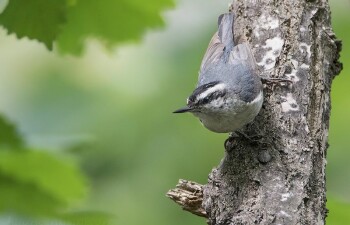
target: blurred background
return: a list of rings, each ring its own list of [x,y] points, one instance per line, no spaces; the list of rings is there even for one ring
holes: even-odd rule
[[[179,177],[206,184],[207,175],[223,156],[223,143],[228,135],[213,133],[202,128],[199,122],[190,115],[174,116],[171,112],[184,104],[185,100],[197,81],[197,73],[203,54],[216,27],[217,15],[226,11],[229,1],[198,0],[154,1],[154,5],[146,7],[138,0],[128,2],[107,0],[100,3],[89,1],[67,0],[67,16],[62,19],[60,15],[51,13],[49,7],[22,17],[22,23],[15,23],[11,13],[19,3],[26,10],[34,5],[23,0],[0,0],[0,21],[7,29],[0,27],[0,224],[98,224],[148,225],[206,224],[203,219],[185,212],[165,197],[165,193],[176,184]],[[344,70],[334,81],[332,91],[332,108],[330,125],[327,176],[327,189],[329,214],[328,223],[334,225],[350,224],[350,154],[348,141],[350,132],[350,92],[348,87],[350,80],[350,34],[350,0],[330,0],[333,25],[337,37],[343,40],[341,60],[344,64]],[[36,20],[53,28],[48,32],[37,31],[29,36],[40,40],[46,44],[26,38],[18,39],[11,31],[16,31],[18,38],[30,28],[30,20]],[[67,22],[62,33],[58,34],[61,19]],[[48,20],[35,17],[41,13],[48,14]],[[51,1],[52,8],[59,6],[59,0]],[[35,0],[37,6],[44,4],[45,0]],[[50,36],[58,37],[53,47]]]

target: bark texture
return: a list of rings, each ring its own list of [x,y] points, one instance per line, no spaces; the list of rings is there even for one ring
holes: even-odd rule
[[[176,188],[171,190],[167,192],[167,197],[168,197],[181,206],[185,210],[190,212],[198,216],[205,217],[207,217],[206,213],[202,206],[203,198],[203,185],[196,183],[196,182],[180,179],[178,185],[177,183]]]
[[[273,78],[287,78],[293,81],[292,85],[267,86],[264,90],[265,98],[263,108],[253,123],[246,127],[243,131],[247,136],[261,136],[259,142],[253,142],[245,137],[232,139],[226,143],[225,155],[219,166],[210,172],[208,183],[203,186],[203,206],[209,224],[216,225],[264,224],[303,225],[324,224],[327,213],[326,204],[325,175],[326,157],[330,110],[330,89],[333,78],[340,72],[342,65],[338,61],[341,44],[332,31],[330,20],[330,10],[327,0],[296,0],[292,1],[258,0],[234,0],[231,9],[236,14],[235,33],[244,37],[251,45],[262,76]]]

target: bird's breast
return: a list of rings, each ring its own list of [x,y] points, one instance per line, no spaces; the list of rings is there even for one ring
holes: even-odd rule
[[[197,112],[193,114],[198,117],[203,125],[208,129],[214,132],[220,133],[224,133],[233,132],[241,128],[245,125],[253,120],[259,112],[261,108],[263,101],[263,92],[261,91],[259,95],[252,101],[247,103],[236,98],[226,100],[224,107],[220,108],[216,108],[215,110],[209,111]]]

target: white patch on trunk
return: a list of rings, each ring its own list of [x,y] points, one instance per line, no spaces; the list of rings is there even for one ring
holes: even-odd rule
[[[259,37],[260,35],[260,29],[268,30],[273,29],[275,29],[279,27],[279,22],[278,18],[272,17],[271,15],[267,15],[267,16],[264,14],[260,16],[258,20],[256,20],[255,28],[254,29],[254,33],[256,37]]]
[[[273,68],[275,65],[276,59],[280,54],[281,53],[284,42],[285,41],[281,38],[279,37],[276,37],[266,40],[265,44],[263,47],[264,49],[268,49],[268,50],[265,54],[262,60],[259,62],[257,64],[264,67],[264,70],[268,70]]]
[[[296,75],[298,70],[294,69],[292,69],[292,70],[289,74],[285,74],[286,76],[287,77],[294,82],[298,82],[300,79],[296,76],[298,75]]]
[[[285,101],[281,103],[282,109],[283,112],[294,111],[298,111],[299,109],[299,107],[296,101],[293,97],[291,93],[288,93],[286,97],[282,96],[280,97]]]
[[[310,66],[304,63],[300,66],[300,68],[305,69],[309,69],[310,67]]]
[[[288,200],[288,198],[289,198],[293,195],[289,193],[283,193],[285,194],[281,194],[281,201],[283,202]]]
[[[291,215],[290,215],[284,211],[282,209],[278,214],[285,217],[291,217]]]
[[[307,56],[309,59],[311,56],[311,52],[310,48],[311,50],[311,45],[307,45],[306,43],[300,43],[299,48],[299,49],[303,54],[306,50]]]

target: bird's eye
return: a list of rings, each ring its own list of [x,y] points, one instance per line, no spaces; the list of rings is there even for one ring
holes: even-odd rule
[[[209,101],[209,97],[205,97],[202,101],[203,104],[207,104]]]

